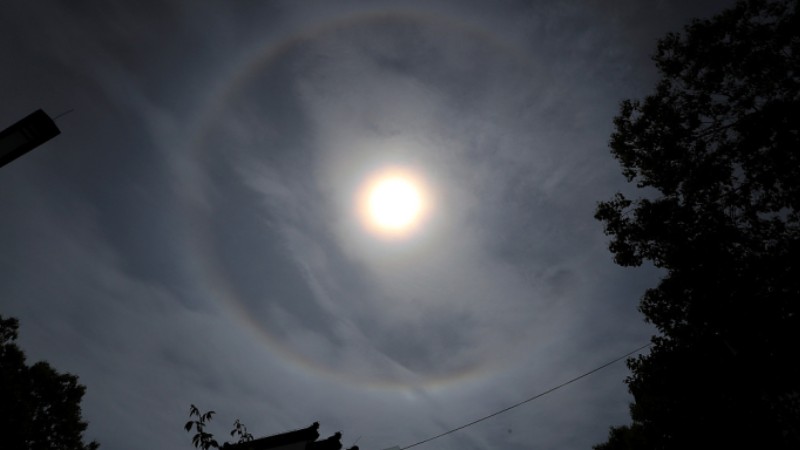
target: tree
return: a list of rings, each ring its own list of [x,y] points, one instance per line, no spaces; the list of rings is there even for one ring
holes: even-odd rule
[[[639,306],[646,320],[658,328],[650,354],[627,361],[632,374],[625,380],[634,398],[631,408],[632,425],[610,429],[609,440],[595,449],[725,447],[800,448],[800,329],[800,51],[798,1],[745,0],[709,20],[694,20],[680,33],[671,33],[659,41],[654,60],[661,76],[654,93],[643,100],[623,100],[609,145],[627,180],[641,190],[640,198],[630,198],[618,193],[610,200],[599,204],[595,217],[604,223],[616,264],[639,267],[646,260],[666,272],[657,286],[646,291]]]
[[[18,321],[14,318],[5,319],[0,315],[0,418],[0,438],[3,444],[2,448],[11,450],[95,450],[100,446],[94,441],[87,444],[83,442],[83,433],[88,425],[81,417],[80,402],[85,392],[85,387],[79,384],[76,376],[66,373],[59,373],[46,362],[39,362],[27,367],[24,353],[14,342],[18,336]]]
[[[204,450],[208,450],[212,448],[220,448],[219,444],[214,438],[213,434],[206,432],[205,430],[216,411],[209,411],[202,413],[193,403],[190,407],[190,420],[185,423],[184,428],[187,432],[191,432],[193,427],[195,430],[195,434],[192,439],[192,442],[195,447]],[[248,431],[245,425],[241,423],[239,419],[236,419],[230,432],[230,436],[238,436],[236,443],[243,443],[253,441],[253,436]]]

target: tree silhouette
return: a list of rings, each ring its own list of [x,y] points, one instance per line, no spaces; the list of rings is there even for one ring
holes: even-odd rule
[[[195,428],[195,434],[192,439],[192,442],[195,447],[204,450],[208,450],[212,448],[220,448],[219,444],[214,438],[213,434],[205,431],[205,430],[216,411],[209,411],[202,413],[193,403],[190,407],[190,420],[185,423],[184,428],[187,432],[191,432],[192,428]],[[237,418],[233,424],[233,428],[230,432],[230,436],[238,436],[236,443],[243,443],[253,441],[253,436],[248,431],[245,425]]]
[[[213,417],[216,411],[208,411],[204,413],[200,413],[199,409],[193,404],[190,407],[190,417],[196,417],[196,419],[191,419],[185,424],[184,428],[189,433],[194,426],[196,432],[192,439],[192,442],[195,447],[203,450],[207,450],[211,448],[219,448],[218,442],[214,439],[212,434],[205,431],[207,424]]]
[[[95,450],[100,446],[94,441],[87,444],[83,442],[83,434],[88,424],[82,420],[80,402],[85,392],[85,387],[79,384],[76,376],[58,372],[45,362],[38,362],[30,366],[26,365],[24,352],[14,343],[18,336],[18,321],[14,318],[5,319],[0,315],[0,419],[0,441],[4,450]]]
[[[666,271],[657,287],[647,290],[640,303],[641,313],[659,329],[650,354],[627,362],[632,372],[626,381],[635,401],[631,406],[632,425],[611,429],[608,441],[595,449],[725,447],[800,448],[800,323],[800,77],[800,20],[797,1],[743,1],[709,20],[693,21],[680,33],[670,33],[659,42],[654,59],[661,76],[654,93],[643,100],[622,101],[609,145],[627,180],[642,190],[641,197],[631,199],[622,194],[599,204],[595,217],[603,222],[616,263],[635,267],[647,261]]]

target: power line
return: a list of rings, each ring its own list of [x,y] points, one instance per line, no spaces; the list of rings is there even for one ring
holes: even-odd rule
[[[583,374],[560,384],[543,392],[500,410],[458,427],[410,445],[402,448],[401,450],[406,450],[411,448],[434,440],[463,429],[493,417],[503,413],[539,398],[592,374],[609,366],[652,345],[652,342],[640,347]]]
[[[70,109],[66,111],[59,114],[51,119],[54,121],[60,119],[60,118],[69,114],[73,112],[74,110],[75,109]]]

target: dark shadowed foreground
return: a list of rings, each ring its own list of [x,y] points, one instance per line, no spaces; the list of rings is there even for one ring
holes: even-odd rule
[[[83,434],[88,424],[82,420],[80,404],[86,388],[79,384],[76,376],[66,373],[59,373],[46,362],[41,361],[30,366],[26,364],[24,352],[13,342],[17,339],[18,321],[14,318],[5,319],[0,315],[0,418],[0,433],[3,449],[12,450],[34,449],[39,450],[95,450],[100,446],[95,442],[83,443]]]

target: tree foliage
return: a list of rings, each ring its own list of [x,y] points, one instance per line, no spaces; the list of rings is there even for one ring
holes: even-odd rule
[[[190,407],[190,417],[197,417],[194,419],[189,421],[184,425],[184,429],[189,433],[194,426],[196,432],[192,439],[192,442],[195,447],[203,450],[207,450],[211,448],[219,448],[218,442],[214,439],[212,434],[205,431],[207,424],[213,417],[216,411],[208,411],[204,413],[200,413],[199,409],[193,404]]]
[[[603,222],[616,263],[635,267],[647,261],[665,270],[666,276],[643,296],[639,309],[659,331],[650,354],[628,362],[632,373],[626,381],[634,398],[631,426],[612,428],[608,441],[596,449],[711,447],[751,445],[766,448],[800,448],[800,371],[795,363],[800,357],[800,99],[800,19],[797,1],[745,0],[709,20],[693,21],[680,33],[670,33],[659,42],[654,59],[661,76],[654,93],[644,99],[623,101],[609,145],[627,180],[640,188],[643,196],[631,199],[622,194],[599,204],[595,217]]]
[[[219,444],[214,438],[213,434],[206,431],[206,428],[213,417],[216,411],[209,411],[202,413],[193,403],[190,407],[190,420],[185,423],[184,428],[189,433],[194,427],[195,433],[191,441],[195,447],[204,450],[208,450],[211,448],[220,448]],[[236,419],[230,432],[231,437],[238,436],[236,443],[241,443],[253,441],[253,436],[248,431],[245,425],[241,423],[239,419]]]
[[[100,446],[95,442],[83,443],[83,434],[88,424],[82,420],[80,402],[85,392],[85,387],[79,384],[76,376],[66,373],[59,373],[46,362],[38,362],[30,366],[26,365],[25,353],[14,343],[18,336],[18,321],[14,318],[5,319],[0,315],[0,418],[0,441],[4,450],[95,450]]]

